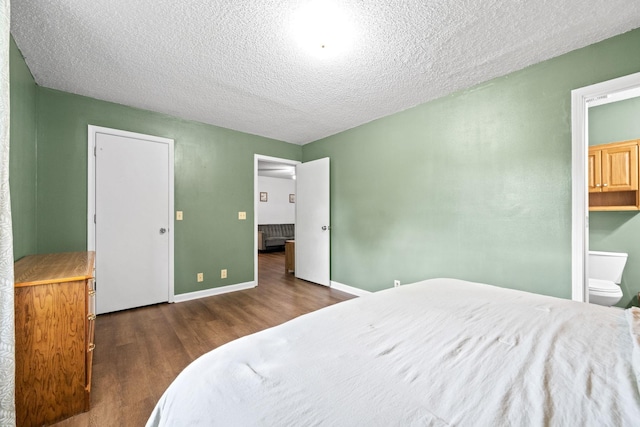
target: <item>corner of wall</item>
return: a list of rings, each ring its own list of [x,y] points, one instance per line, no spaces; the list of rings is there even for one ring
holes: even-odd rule
[[[37,156],[37,93],[38,87],[32,74],[13,36],[10,36],[10,59],[11,125],[10,184],[12,196],[12,211],[14,251],[14,259],[18,259],[25,255],[37,252],[37,212],[36,208]]]

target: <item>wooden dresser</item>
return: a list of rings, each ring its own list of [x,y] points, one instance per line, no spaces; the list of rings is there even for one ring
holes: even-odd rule
[[[16,389],[17,426],[39,426],[51,424],[90,409],[91,374],[95,321],[94,252],[73,252],[26,256],[15,263]]]

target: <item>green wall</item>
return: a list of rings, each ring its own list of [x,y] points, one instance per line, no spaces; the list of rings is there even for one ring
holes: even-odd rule
[[[640,97],[629,99],[595,107],[589,109],[589,145],[597,145],[614,142],[640,138]]]
[[[34,80],[20,52],[13,39],[11,37],[10,52],[10,107],[11,111],[10,128],[10,193],[12,209],[13,242],[14,260],[36,252],[36,119],[36,98],[37,88]]]
[[[440,276],[455,277],[563,297],[571,296],[571,90],[640,71],[640,30],[635,30],[474,87],[304,146],[303,161],[327,156],[331,158],[332,280],[371,291],[391,287],[394,278],[405,283]]]
[[[303,149],[299,146],[217,127],[58,91],[38,87],[38,183],[37,248],[39,253],[58,251],[85,250],[87,242],[87,126],[91,124],[175,139],[175,209],[184,211],[184,221],[175,221],[175,292],[178,294],[254,280],[254,254],[253,175],[254,153],[299,160]],[[247,220],[240,222],[237,218],[238,211],[247,211]],[[219,279],[221,268],[228,268],[228,279]],[[204,283],[196,283],[196,272],[204,272]]]
[[[640,227],[640,216],[637,212],[590,212],[589,243],[591,250],[619,252],[627,252],[629,256],[623,275],[621,286],[623,293],[623,297],[617,305],[623,307],[627,307],[637,302],[637,294],[640,290]],[[613,142],[640,138],[640,97],[630,99],[600,106],[589,109],[589,145],[595,145]]]

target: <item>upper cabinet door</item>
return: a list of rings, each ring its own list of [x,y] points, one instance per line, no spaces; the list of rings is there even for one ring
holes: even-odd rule
[[[603,149],[601,157],[602,163],[602,192],[627,191],[631,191],[638,190],[638,145],[627,145],[625,146],[615,147]]]
[[[601,150],[597,149],[591,149],[590,147],[588,155],[588,192],[602,192],[601,158]]]

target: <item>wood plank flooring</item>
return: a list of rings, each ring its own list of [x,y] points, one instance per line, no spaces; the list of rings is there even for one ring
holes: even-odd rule
[[[259,253],[259,286],[255,288],[181,303],[155,305],[98,316],[96,323],[96,345],[93,367],[91,410],[58,423],[55,427],[118,426],[143,426],[160,396],[181,370],[201,355],[236,338],[277,325],[303,314],[352,298],[352,295],[297,279],[291,274],[286,274],[284,267],[284,252]]]

